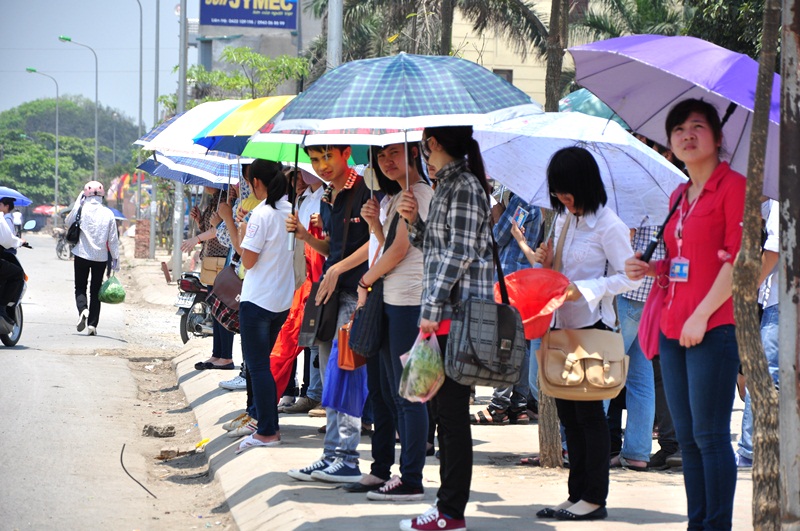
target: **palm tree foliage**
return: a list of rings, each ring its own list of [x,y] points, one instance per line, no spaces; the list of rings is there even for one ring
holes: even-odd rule
[[[442,29],[440,0],[345,0],[344,4],[342,56],[343,61],[390,55],[402,51],[419,54],[438,54],[440,37]],[[480,33],[487,29],[492,29],[509,40],[514,50],[524,60],[532,45],[536,48],[537,55],[543,56],[547,28],[531,2],[524,0],[457,0],[456,7],[473,26],[473,30]],[[313,0],[304,8],[315,16],[323,19],[324,33],[313,40],[306,52],[312,63],[311,80],[318,78],[326,69],[327,0]]]
[[[592,3],[584,18],[571,26],[571,32],[574,41],[586,42],[636,34],[680,35],[687,24],[692,10],[684,7],[683,2],[675,0],[598,0]]]

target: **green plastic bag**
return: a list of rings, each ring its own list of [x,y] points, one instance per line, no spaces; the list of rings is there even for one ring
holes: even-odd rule
[[[122,285],[116,277],[112,274],[102,285],[99,292],[99,300],[104,303],[113,304],[118,304],[124,302],[126,294]]]

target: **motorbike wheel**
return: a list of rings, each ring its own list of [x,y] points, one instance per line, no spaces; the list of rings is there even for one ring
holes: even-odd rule
[[[71,253],[71,246],[64,241],[65,240],[60,240],[57,244],[56,251],[58,258],[62,260],[69,260]]]
[[[5,335],[0,335],[0,340],[5,346],[12,347],[16,345],[19,341],[21,336],[23,325],[23,314],[22,305],[18,304],[16,307],[16,324],[11,334]]]
[[[181,315],[180,323],[179,327],[180,329],[180,333],[182,341],[185,345],[189,341],[190,337],[190,331],[188,330],[189,316],[188,312]]]

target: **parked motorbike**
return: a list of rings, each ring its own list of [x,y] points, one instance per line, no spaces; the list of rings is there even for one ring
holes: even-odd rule
[[[28,276],[25,273],[23,287],[15,308],[15,315],[14,319],[15,323],[10,332],[6,333],[0,333],[0,340],[5,346],[12,347],[18,343],[21,337],[23,326],[23,316],[22,301],[27,289]],[[6,254],[4,259],[22,267],[18,259],[13,254]],[[22,228],[27,231],[32,230],[36,225],[35,220],[29,220]],[[32,248],[30,244],[26,243],[21,247]]]
[[[52,236],[57,240],[56,251],[58,258],[62,260],[69,260],[71,257],[74,245],[66,241],[66,237],[67,229],[59,227],[54,227]]]
[[[191,337],[208,337],[213,335],[213,317],[210,312],[210,308],[206,301],[210,288],[200,282],[199,274],[191,272],[185,272],[178,283],[179,295],[174,305],[179,308],[177,314],[181,316],[180,323],[180,335],[184,344],[188,342]]]

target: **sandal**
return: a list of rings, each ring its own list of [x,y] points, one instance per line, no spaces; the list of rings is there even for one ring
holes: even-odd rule
[[[509,408],[508,415],[510,424],[527,425],[531,423],[531,419],[525,409],[513,410]]]
[[[499,410],[494,408],[490,405],[485,410],[477,412],[473,415],[470,415],[470,422],[474,425],[505,425],[509,423],[509,417],[505,410]]]

